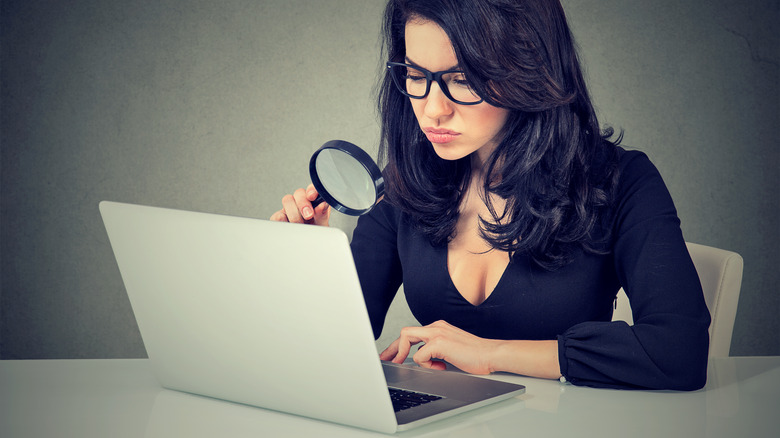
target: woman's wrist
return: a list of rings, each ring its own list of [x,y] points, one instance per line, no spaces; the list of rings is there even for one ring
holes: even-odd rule
[[[527,376],[551,379],[559,379],[561,375],[558,354],[558,344],[556,340],[540,341],[510,340],[496,340],[489,361],[489,368],[491,372],[508,372]]]

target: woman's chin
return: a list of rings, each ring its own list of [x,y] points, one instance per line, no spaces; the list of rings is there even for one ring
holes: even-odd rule
[[[438,157],[444,160],[451,161],[455,161],[463,158],[468,155],[472,151],[465,151],[459,148],[455,147],[451,144],[440,144],[432,143],[434,151]]]

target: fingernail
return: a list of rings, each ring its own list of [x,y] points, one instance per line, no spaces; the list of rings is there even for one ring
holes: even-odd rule
[[[311,208],[307,207],[305,207],[302,212],[304,217],[307,219],[310,219],[313,215],[313,211]]]

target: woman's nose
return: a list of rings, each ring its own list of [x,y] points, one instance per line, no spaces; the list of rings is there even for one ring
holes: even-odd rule
[[[443,92],[438,83],[435,82],[431,84],[431,88],[428,95],[425,99],[425,110],[424,112],[427,117],[434,119],[450,115],[453,111],[452,107],[453,103]]]

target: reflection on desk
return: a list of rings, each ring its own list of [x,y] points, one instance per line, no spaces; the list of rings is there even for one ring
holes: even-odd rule
[[[154,380],[147,360],[57,360],[53,361],[0,361],[0,437],[134,437],[293,436],[342,437],[385,436],[377,433],[164,389]],[[688,393],[665,391],[627,391],[576,387],[569,384],[498,373],[490,378],[520,383],[527,387],[526,393],[516,398],[397,435],[401,437],[460,437],[551,436],[648,437],[671,436],[700,437],[775,436],[780,427],[780,357],[711,358],[707,387],[702,390]]]

